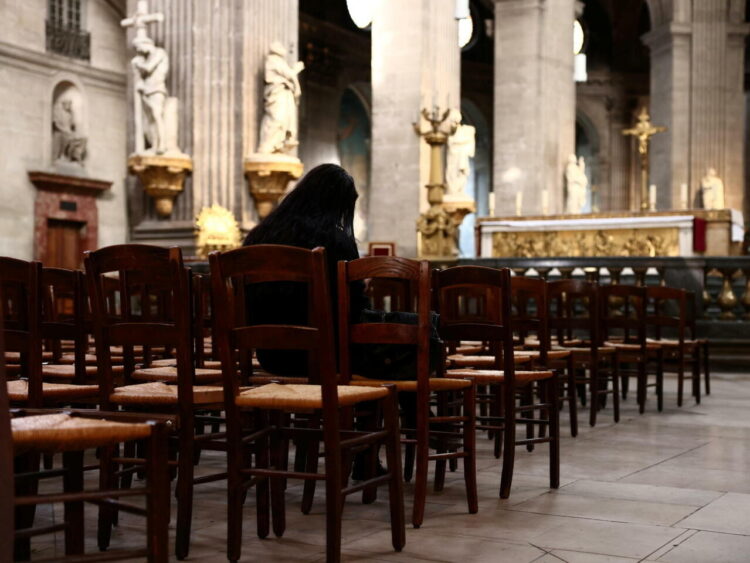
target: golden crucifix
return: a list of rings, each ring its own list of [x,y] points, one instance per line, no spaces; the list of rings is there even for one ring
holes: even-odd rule
[[[649,207],[648,188],[649,166],[649,148],[650,138],[655,134],[666,131],[668,128],[661,126],[654,126],[650,121],[650,117],[648,111],[644,105],[641,110],[638,116],[638,120],[634,127],[622,131],[622,135],[633,136],[638,140],[638,151],[641,161],[641,199],[640,206],[642,211],[646,211]]]

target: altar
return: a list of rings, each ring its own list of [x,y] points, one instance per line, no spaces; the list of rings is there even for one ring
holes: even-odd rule
[[[701,256],[729,256],[741,254],[741,247],[744,234],[744,222],[742,214],[735,210],[700,210],[655,212],[631,212],[519,217],[486,217],[477,219],[476,230],[478,257],[525,257],[634,256],[678,256],[682,257]]]

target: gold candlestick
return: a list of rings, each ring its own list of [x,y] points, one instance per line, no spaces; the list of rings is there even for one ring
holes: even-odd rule
[[[457,122],[449,120],[450,110],[441,113],[436,105],[430,113],[426,108],[421,110],[421,117],[431,125],[428,129],[422,129],[422,123],[413,123],[414,131],[430,145],[430,169],[429,182],[426,186],[428,194],[429,209],[420,215],[417,221],[417,230],[420,235],[419,253],[420,257],[437,259],[454,258],[458,256],[458,249],[456,237],[458,230],[457,226],[443,206],[443,198],[446,188],[444,175],[443,154],[443,148],[447,141],[448,137],[454,134],[458,126]]]

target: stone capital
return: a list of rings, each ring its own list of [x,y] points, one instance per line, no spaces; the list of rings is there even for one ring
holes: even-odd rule
[[[690,24],[671,22],[654,29],[641,36],[642,41],[650,50],[652,55],[656,54],[669,48],[677,41],[686,41],[692,34],[692,27]]]

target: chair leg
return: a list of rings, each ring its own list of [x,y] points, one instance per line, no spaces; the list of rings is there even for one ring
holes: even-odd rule
[[[391,389],[389,395],[383,402],[384,408],[384,426],[388,434],[385,446],[387,467],[390,474],[389,487],[389,497],[392,539],[392,545],[396,551],[400,552],[405,544],[405,522],[401,460],[400,433],[398,422],[398,409],[395,389]]]
[[[249,457],[244,455],[243,451],[245,447],[240,441],[239,421],[232,421],[227,417],[227,542],[227,557],[229,561],[238,561],[241,555],[243,512],[245,493],[241,469],[246,468],[245,460]]]
[[[194,466],[194,444],[195,421],[192,413],[188,416],[181,415],[181,426],[179,432],[178,474],[176,487],[177,511],[175,556],[179,560],[185,559],[189,552],[192,518]]]
[[[285,513],[284,482],[284,478],[280,477],[269,478],[270,484],[270,491],[272,510],[272,525],[274,534],[278,537],[283,536],[286,524]],[[283,470],[286,465],[284,459],[286,456],[286,444],[284,440],[279,439],[271,442],[270,447],[271,456],[270,461],[272,467],[277,470]],[[272,411],[272,424],[278,428],[283,427],[283,421],[284,413],[281,411]]]
[[[84,504],[83,500],[64,502],[65,540],[65,555],[79,555],[84,553]],[[63,452],[63,465],[65,469],[63,480],[63,486],[65,493],[78,493],[83,491],[83,452],[79,451]]]
[[[639,409],[639,414],[643,414],[645,411],[646,394],[647,374],[647,358],[643,357],[637,364],[637,401]]]
[[[343,503],[344,499],[342,491],[342,466],[341,451],[339,447],[340,434],[337,422],[337,417],[325,411],[323,417],[323,427],[326,480],[325,478],[326,495],[326,563],[339,563],[341,558],[341,534]]]
[[[115,445],[100,448],[100,464],[99,487],[102,490],[111,490],[116,488],[117,483],[116,470],[116,466],[112,460],[115,454],[115,451],[119,451],[119,447]],[[112,506],[108,504],[100,504],[98,515],[98,547],[101,551],[105,551],[109,547],[114,516],[114,510]]]
[[[415,450],[416,466],[412,521],[413,528],[419,528],[423,522],[426,497],[428,470],[429,444],[429,410],[426,406],[418,411],[416,432],[417,442]]]
[[[147,484],[150,490],[146,500],[147,506],[148,559],[149,563],[165,563],[168,559],[168,547],[170,511],[170,491],[167,453],[165,449],[168,434],[165,426],[156,426],[152,432],[152,436],[148,441],[148,454],[146,471],[147,475]]]
[[[711,395],[710,382],[710,369],[709,354],[709,350],[708,341],[702,345],[702,356],[704,373],[705,383],[705,389],[706,395]]]
[[[578,433],[578,408],[576,392],[575,371],[571,363],[569,363],[567,371],[567,391],[569,410],[571,434],[572,437],[576,437]]]
[[[612,362],[611,366],[612,380],[613,393],[612,393],[614,416],[614,421],[617,423],[620,419],[620,379],[618,365],[616,362]]]
[[[592,360],[590,367],[590,397],[591,405],[590,403],[589,423],[592,428],[596,425],[597,414],[600,407],[600,392],[599,388],[600,378],[600,373],[597,365]]]
[[[256,494],[256,516],[257,520],[256,524],[258,537],[262,539],[267,537],[269,532],[270,526],[269,478],[260,478],[255,486]],[[269,436],[266,434],[255,441],[255,458],[257,467],[267,469],[269,465],[269,457],[268,452]],[[268,421],[267,412],[259,409],[256,412],[256,428],[268,428]]]
[[[677,406],[681,407],[683,403],[683,398],[684,376],[684,366],[678,364],[677,371],[678,379],[677,402]]]
[[[525,386],[522,392],[521,404],[525,406],[533,405],[534,401],[534,388],[533,383]],[[526,439],[534,439],[534,423],[526,423]],[[535,410],[531,409],[524,412],[523,418],[532,420],[535,419]],[[533,452],[534,448],[533,442],[526,445],[526,450],[529,452]]]
[[[509,497],[513,474],[515,454],[516,429],[515,418],[515,409],[511,402],[515,400],[511,389],[506,388],[505,392],[510,398],[506,403],[504,411],[503,450],[501,480],[500,493],[500,498],[505,499]]]
[[[464,390],[463,396],[464,400],[463,411],[467,420],[463,423],[463,449],[466,455],[464,459],[464,477],[466,489],[468,508],[469,513],[474,514],[478,512],[478,500],[476,470],[476,389],[473,385]]]
[[[662,413],[663,409],[663,392],[664,370],[664,363],[663,352],[660,350],[658,353],[658,359],[656,377],[657,411]],[[678,377],[683,377],[684,374],[681,370]]]
[[[299,444],[302,446],[305,458],[302,470],[309,473],[317,473],[318,469],[319,453],[319,440],[309,439],[311,440],[299,440]],[[303,483],[303,495],[301,508],[302,514],[309,514],[312,508],[316,487],[316,480],[308,479]],[[310,417],[307,422],[308,428],[320,428],[320,418],[316,415]]]
[[[545,394],[544,402],[550,403],[547,412],[550,434],[550,487],[554,489],[559,488],[560,460],[560,436],[558,392],[558,382],[557,378],[553,377],[545,381],[543,386]],[[591,400],[592,404],[598,401],[596,397],[592,394]]]

